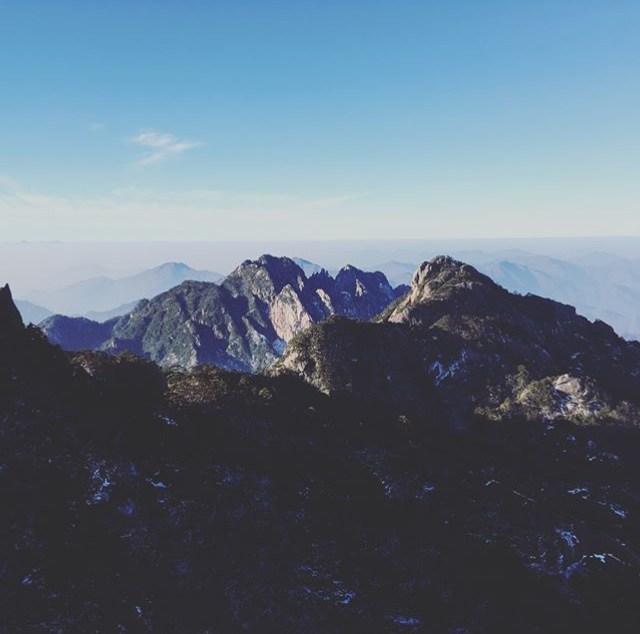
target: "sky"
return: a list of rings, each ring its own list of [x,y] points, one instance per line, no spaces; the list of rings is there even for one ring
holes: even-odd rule
[[[0,241],[166,241],[485,238],[553,236],[640,236],[640,3],[636,0],[467,0],[255,0],[69,1],[0,0]]]

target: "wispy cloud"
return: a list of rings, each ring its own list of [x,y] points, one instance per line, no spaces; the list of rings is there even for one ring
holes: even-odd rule
[[[207,189],[173,190],[156,191],[127,186],[89,196],[78,194],[65,194],[33,190],[0,173],[0,240],[116,239],[171,240],[227,239],[231,240],[265,238],[286,239],[321,236],[335,238],[338,234],[336,229],[362,215],[362,210],[351,206],[363,195],[304,196],[274,192],[249,192]]]
[[[309,209],[320,209],[341,206],[352,201],[366,197],[369,194],[363,193],[358,193],[356,194],[350,194],[319,198],[307,201],[303,203],[302,208]]]
[[[143,130],[131,138],[131,142],[145,149],[146,153],[136,161],[137,166],[145,166],[159,163],[168,159],[173,156],[177,156],[191,149],[201,146],[201,142],[187,140],[181,139],[170,133],[156,131],[154,130]]]

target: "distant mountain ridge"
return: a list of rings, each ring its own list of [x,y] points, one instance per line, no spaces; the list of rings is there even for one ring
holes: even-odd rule
[[[46,307],[52,312],[73,316],[92,316],[96,313],[109,312],[112,317],[114,310],[126,310],[131,304],[145,298],[151,298],[187,280],[218,282],[223,276],[216,272],[196,270],[181,262],[170,262],[136,274],[122,278],[96,277],[56,290],[32,293],[25,298]]]
[[[347,265],[333,277],[323,270],[309,276],[290,258],[265,255],[258,259],[245,261],[220,284],[192,281],[187,281],[149,300],[142,301],[127,315],[109,322],[107,328],[78,321],[71,321],[55,316],[40,324],[52,341],[69,350],[76,350],[86,347],[86,337],[75,338],[73,324],[77,323],[79,332],[103,333],[104,338],[92,342],[90,347],[115,352],[127,350],[148,358],[164,366],[176,365],[190,367],[205,363],[232,370],[259,371],[271,365],[282,353],[287,343],[296,333],[332,315],[342,315],[355,319],[370,320],[404,292],[405,288],[393,289],[382,273],[362,271]]]
[[[53,314],[51,311],[44,307],[25,300],[16,300],[15,304],[21,314],[23,321],[28,324],[29,323],[36,325]]]

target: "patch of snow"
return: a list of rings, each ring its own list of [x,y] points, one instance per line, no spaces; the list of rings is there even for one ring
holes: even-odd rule
[[[107,472],[103,472],[101,465],[95,465],[92,472],[93,490],[93,494],[88,498],[87,503],[89,505],[96,505],[109,500],[110,496],[109,490],[114,484]]]
[[[567,492],[568,494],[573,495],[579,495],[584,498],[585,498],[589,495],[590,491],[587,487],[575,487],[577,488],[569,489]]]
[[[396,615],[391,617],[392,622],[398,625],[408,626],[415,627],[421,625],[421,620],[416,617],[403,615]]]
[[[356,593],[352,591],[344,590],[340,590],[336,592],[336,597],[339,604],[345,605],[349,605],[355,597]]]
[[[622,560],[611,553],[593,553],[584,556],[579,560],[567,568],[564,574],[565,578],[570,578],[575,572],[584,567],[587,562],[596,560],[600,565],[605,565],[610,561],[614,561],[623,564]]]
[[[556,532],[567,545],[569,548],[574,549],[580,542],[579,538],[575,534],[573,531],[566,529],[557,529]]]
[[[168,416],[162,415],[161,414],[160,418],[164,424],[168,425],[166,426],[176,427],[178,426],[177,422],[172,418]]]
[[[122,514],[128,517],[132,517],[136,511],[136,507],[135,503],[131,500],[127,500],[126,502],[122,504],[118,507],[118,511]]]
[[[159,480],[154,480],[151,478],[147,478],[147,480],[146,480],[152,487],[162,489],[168,489],[167,485],[163,482]]]
[[[609,509],[618,517],[622,519],[624,519],[627,517],[627,513],[625,509],[623,509],[620,505],[612,503],[610,504],[609,505]]]
[[[445,366],[440,360],[433,362],[429,367],[431,374],[434,375],[434,381],[436,385],[440,385],[443,381],[456,375],[466,361],[468,355],[466,350],[463,349],[459,358]]]

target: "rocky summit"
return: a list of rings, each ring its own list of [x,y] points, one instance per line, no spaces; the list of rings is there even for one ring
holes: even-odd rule
[[[386,308],[405,288],[393,289],[382,273],[363,272],[351,266],[345,267],[333,278],[324,270],[307,277],[302,269],[290,258],[265,255],[254,261],[246,260],[220,284],[187,281],[150,300],[143,300],[127,315],[101,325],[87,320],[54,316],[44,321],[42,327],[50,340],[68,350],[99,349],[111,352],[129,351],[166,366],[193,367],[200,364],[209,364],[232,370],[255,372],[270,366],[282,353],[288,341],[297,333],[315,323],[335,314],[363,320],[369,320]]]
[[[579,316],[573,307],[540,297],[509,293],[472,267],[447,257],[438,257],[422,265],[415,273],[409,291],[386,309],[373,325],[339,322],[319,324],[295,337],[282,360],[274,367],[273,372],[293,372],[325,392],[350,391],[364,399],[398,403],[409,410],[404,394],[422,395],[416,402],[426,401],[448,413],[450,417],[466,421],[471,413],[501,420],[515,417],[550,420],[563,419],[585,424],[608,421],[636,425],[640,423],[640,344],[619,338],[608,325]]]
[[[471,269],[449,259],[422,267],[409,293],[374,324],[334,317],[295,336],[275,376],[229,372],[218,368],[164,369],[135,355],[85,351],[72,355],[49,343],[38,328],[21,324],[7,288],[0,291],[0,496],[3,510],[3,537],[0,541],[0,632],[315,633],[319,634],[428,632],[468,634],[635,633],[640,626],[637,598],[640,591],[640,431],[623,412],[633,412],[637,349],[623,345],[604,325],[587,323],[566,307],[539,299],[511,296]],[[264,278],[265,287],[251,292],[241,267],[227,287],[208,286],[209,298],[199,285],[160,309],[198,318],[224,293],[225,302],[237,301],[258,332],[274,297],[314,295],[304,277],[275,276],[266,263],[245,265]],[[490,406],[494,389],[510,391],[511,402],[501,396]],[[158,326],[154,313],[148,317],[147,332]],[[464,424],[452,426],[451,409]]]

